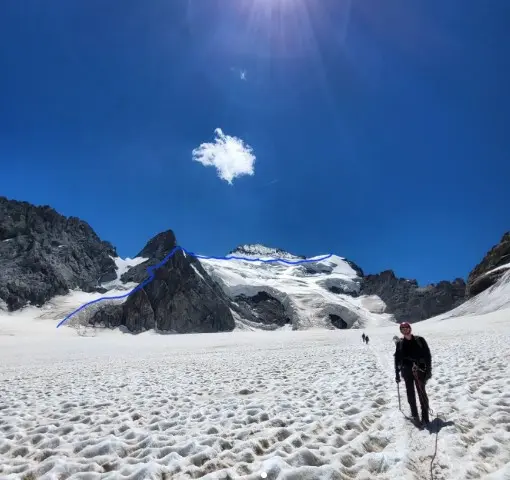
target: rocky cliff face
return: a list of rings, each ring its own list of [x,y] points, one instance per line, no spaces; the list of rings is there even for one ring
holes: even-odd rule
[[[100,324],[112,328],[123,326],[131,332],[140,332],[151,329],[161,332],[190,333],[229,331],[234,329],[235,323],[230,307],[230,301],[205,271],[198,260],[187,255],[180,249],[174,250],[176,246],[175,235],[171,230],[155,236],[137,256],[150,258],[145,262],[131,269],[121,278],[125,281],[140,282],[148,278],[147,267],[153,267],[154,279],[133,294],[121,305],[109,305],[98,310],[89,321],[93,324]],[[176,252],[167,258],[172,251]]]
[[[493,285],[508,269],[503,266],[510,265],[510,232],[506,232],[503,236],[500,242],[489,251],[482,260],[469,274],[467,283],[466,294],[469,297],[475,296]]]
[[[89,225],[75,217],[64,217],[48,206],[37,207],[25,202],[17,202],[0,196],[0,303],[9,310],[17,310],[28,304],[40,306],[56,295],[67,293],[71,288],[77,288],[87,291],[94,291],[100,281],[114,280],[116,264],[112,258],[117,256],[115,249],[110,243],[101,241]]]
[[[403,321],[414,322],[438,315],[456,307],[465,301],[465,292],[466,286],[465,281],[459,278],[452,282],[444,281],[424,287],[419,287],[416,281],[402,278],[397,278],[393,271],[389,270],[375,275],[368,275],[363,278],[361,294],[366,295],[378,295],[387,305],[387,312],[392,313],[397,321]]]

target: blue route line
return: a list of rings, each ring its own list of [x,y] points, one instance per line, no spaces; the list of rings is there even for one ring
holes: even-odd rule
[[[172,250],[165,258],[155,265],[147,267],[147,271],[150,276],[131,291],[123,295],[107,297],[101,297],[95,300],[86,303],[66,316],[64,319],[59,322],[56,328],[58,328],[77,313],[86,307],[104,300],[123,299],[135,293],[139,290],[143,288],[152,281],[155,277],[154,271],[164,265],[178,250],[182,250],[186,254],[194,257],[200,259],[227,260],[240,260],[252,262],[274,263],[279,262],[290,265],[294,265],[306,263],[316,263],[330,258],[333,254],[329,254],[319,258],[291,261],[279,258],[269,259],[266,260],[257,258],[249,258],[233,256],[223,257],[208,256],[196,254],[188,251],[182,247],[176,245]]]

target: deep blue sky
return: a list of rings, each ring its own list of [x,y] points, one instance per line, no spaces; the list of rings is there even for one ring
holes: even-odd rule
[[[77,216],[89,222],[99,235],[115,244],[121,256],[134,256],[153,234],[172,228],[183,247],[201,254],[222,255],[240,243],[262,243],[307,256],[333,252],[353,260],[371,274],[391,267],[400,276],[417,278],[420,284],[465,276],[510,226],[510,137],[510,52],[508,36],[509,0],[320,0],[75,0],[3,0],[0,4],[0,195],[39,204],[49,204],[63,214]],[[251,145],[256,156],[255,175],[236,178],[231,185],[218,178],[215,169],[192,161],[191,151],[204,142],[211,142],[217,127]]]

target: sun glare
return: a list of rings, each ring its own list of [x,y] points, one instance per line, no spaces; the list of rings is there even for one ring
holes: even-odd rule
[[[303,2],[303,0],[252,0],[254,8],[267,8],[271,9],[282,8],[286,8],[293,7]]]
[[[269,56],[292,56],[304,54],[304,50],[308,50],[314,42],[314,36],[310,21],[310,15],[306,0],[245,0],[240,3],[248,16],[247,26],[260,49],[259,51],[265,50]]]

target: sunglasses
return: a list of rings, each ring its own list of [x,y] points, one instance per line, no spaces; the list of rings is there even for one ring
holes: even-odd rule
[[[399,329],[401,330],[399,331],[409,331],[412,329],[409,327],[403,327]]]

